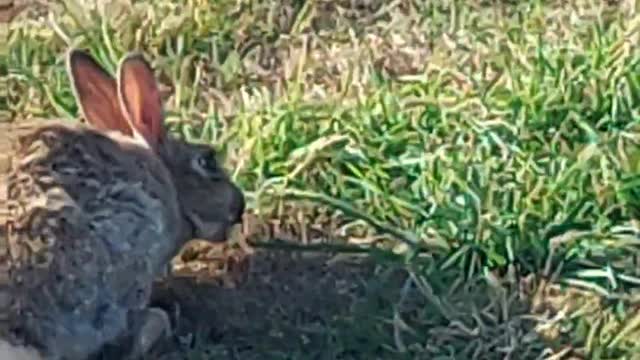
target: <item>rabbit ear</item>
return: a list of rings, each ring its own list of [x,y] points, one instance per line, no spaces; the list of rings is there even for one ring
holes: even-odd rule
[[[133,132],[120,107],[117,94],[117,87],[115,79],[102,68],[87,52],[77,49],[72,49],[67,56],[67,69],[73,90],[81,112],[86,121],[98,129],[105,131],[117,130],[127,135],[133,136]]]
[[[126,56],[120,63],[118,74],[118,94],[122,108],[135,132],[141,136],[153,150],[161,143],[164,134],[162,101],[152,69],[141,54],[134,53]]]

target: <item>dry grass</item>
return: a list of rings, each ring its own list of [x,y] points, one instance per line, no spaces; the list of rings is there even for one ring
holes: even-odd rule
[[[6,27],[7,48],[0,57],[0,73],[8,95],[0,101],[0,112],[10,119],[53,117],[76,118],[77,110],[64,72],[63,55],[68,46],[88,47],[111,71],[120,55],[134,49],[144,50],[152,60],[165,91],[173,131],[189,139],[209,142],[225,153],[233,176],[246,191],[255,220],[248,230],[256,253],[237,269],[248,271],[225,287],[182,279],[159,285],[155,301],[169,307],[179,304],[177,350],[189,358],[270,359],[614,359],[631,359],[638,350],[637,192],[640,86],[637,6],[635,1],[521,1],[269,1],[100,1],[83,3],[68,1],[30,6]],[[212,261],[204,250],[186,256],[192,261]]]

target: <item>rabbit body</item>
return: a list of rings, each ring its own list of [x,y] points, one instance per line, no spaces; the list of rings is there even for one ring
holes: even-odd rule
[[[145,308],[152,280],[181,244],[175,242],[181,230],[175,189],[172,184],[162,183],[170,178],[161,162],[146,149],[121,136],[119,141],[85,127],[73,127],[57,124],[39,128],[23,138],[16,153],[17,163],[8,180],[7,188],[15,216],[11,231],[7,233],[8,246],[3,263],[8,264],[14,305],[10,321],[14,331],[25,331],[29,341],[71,358],[81,358],[97,350],[102,344],[113,341],[128,328],[128,313]]]
[[[190,158],[205,159],[208,150],[163,137],[160,145],[154,145],[148,135],[132,136],[130,130],[118,131],[86,125],[72,125],[54,121],[48,121],[35,126],[25,125],[13,147],[9,174],[4,182],[10,215],[0,239],[0,265],[5,276],[0,304],[5,323],[0,335],[18,345],[36,347],[46,359],[83,360],[99,351],[103,346],[133,334],[139,327],[148,303],[152,283],[185,241],[196,236],[210,236],[212,241],[221,241],[220,234],[237,220],[244,208],[241,193],[222,175],[199,177]]]

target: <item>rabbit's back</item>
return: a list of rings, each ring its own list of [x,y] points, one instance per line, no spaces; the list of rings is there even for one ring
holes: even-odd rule
[[[30,130],[14,143],[10,169],[4,184],[10,210],[0,253],[0,263],[6,272],[5,292],[10,302],[3,304],[9,317],[7,322],[13,336],[72,359],[82,358],[118,336],[128,327],[128,314],[147,305],[148,288],[156,274],[175,250],[179,230],[172,225],[180,223],[175,191],[163,163],[134,141],[114,134],[106,135],[82,126],[71,126],[55,123]]]

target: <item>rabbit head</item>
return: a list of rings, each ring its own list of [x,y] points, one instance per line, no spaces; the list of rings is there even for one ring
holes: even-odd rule
[[[229,228],[241,221],[245,206],[245,202],[242,192],[230,179],[217,162],[214,150],[208,146],[200,144],[192,144],[168,134],[165,128],[161,96],[151,67],[140,53],[131,53],[123,58],[118,65],[117,79],[115,79],[92,58],[89,54],[82,50],[75,49],[68,52],[67,63],[72,86],[82,114],[86,121],[94,127],[107,133],[116,132],[136,140],[141,146],[145,147],[161,160],[171,176],[171,180],[178,194],[180,211],[182,220],[181,231],[183,240],[195,238],[212,241],[224,241]]]

